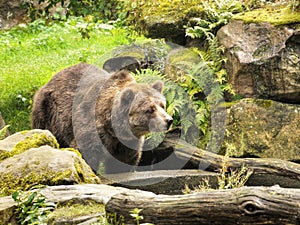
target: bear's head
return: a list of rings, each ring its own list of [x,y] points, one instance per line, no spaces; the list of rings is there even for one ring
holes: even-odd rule
[[[168,130],[171,125],[173,121],[172,117],[166,113],[166,100],[162,93],[163,88],[163,84],[161,81],[157,81],[152,84],[142,84],[134,82],[127,86],[118,94],[114,104],[112,116],[112,125],[115,131],[121,139],[126,139],[133,135],[137,138],[139,138],[151,132],[157,132],[164,131]]]

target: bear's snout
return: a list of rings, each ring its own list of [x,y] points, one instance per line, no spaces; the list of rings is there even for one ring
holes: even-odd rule
[[[167,129],[169,129],[173,122],[173,118],[168,118],[167,121]]]

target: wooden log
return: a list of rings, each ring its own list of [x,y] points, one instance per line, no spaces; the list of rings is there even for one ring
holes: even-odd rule
[[[106,206],[107,217],[114,215],[114,224],[118,224],[116,218],[124,218],[125,224],[137,224],[130,215],[129,211],[135,208],[142,209],[140,215],[144,218],[141,223],[152,223],[156,225],[173,225],[186,224],[190,225],[211,224],[219,225],[246,224],[254,224],[258,225],[263,224],[285,225],[290,224],[300,224],[300,189],[287,189],[276,186],[271,187],[244,187],[237,189],[218,190],[184,195],[157,195],[139,191],[133,192],[126,192],[118,194],[112,197]]]
[[[225,159],[227,164],[228,168],[235,169],[241,168],[242,164],[253,171],[253,173],[249,181],[248,185],[263,186],[269,186],[278,184],[282,187],[300,188],[300,166],[299,164],[283,160],[271,158],[231,158],[229,157]],[[175,153],[178,157],[188,160],[196,168],[202,168],[208,171],[213,171],[215,172],[221,169],[224,162],[224,156],[212,153],[195,147],[183,141],[178,141],[174,142],[172,139],[168,139],[169,146],[173,146]]]
[[[300,188],[300,164],[273,158],[231,158],[229,157],[225,159],[228,167],[229,168],[234,170],[240,168],[244,165],[253,171],[253,173],[246,185],[257,186],[272,186],[277,184],[283,187],[296,188]],[[182,169],[199,169],[213,172],[217,172],[221,169],[224,162],[224,156],[213,153],[193,146],[179,138],[173,134],[168,134],[164,141],[154,152],[155,155],[147,156],[149,159],[162,157],[166,158],[170,156],[177,159],[172,160],[177,164],[176,160],[181,160],[187,164]],[[154,164],[154,169],[178,169],[172,167],[172,163],[168,163],[165,168],[161,166],[156,168]],[[147,165],[147,159],[143,161]]]

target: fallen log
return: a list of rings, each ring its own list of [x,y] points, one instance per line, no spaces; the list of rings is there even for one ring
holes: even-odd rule
[[[234,158],[226,157],[225,161],[224,163],[224,156],[213,153],[196,147],[179,138],[173,134],[169,134],[158,148],[154,151],[153,155],[145,157],[151,158],[168,157],[173,159],[166,163],[161,165],[158,162],[157,166],[153,165],[154,169],[181,169],[173,166],[181,163],[183,169],[198,169],[213,172],[221,171],[220,170],[225,162],[227,166],[231,170],[240,169],[243,165],[252,170],[253,173],[246,185],[257,186],[272,186],[277,184],[283,187],[296,188],[300,188],[300,164],[273,158]],[[145,165],[147,160],[144,160]]]
[[[248,182],[247,185],[264,186],[270,186],[278,184],[282,187],[300,188],[300,166],[299,164],[283,160],[271,158],[229,158],[229,157],[225,159],[226,166],[234,170],[240,168],[244,165],[249,169],[251,169],[253,173]],[[212,153],[195,147],[183,141],[175,142],[170,139],[169,138],[168,142],[173,148],[177,157],[187,160],[189,160],[189,163],[194,165],[195,168],[204,169],[208,171],[219,171],[222,167],[224,160],[224,156]]]
[[[258,225],[263,224],[285,225],[290,224],[300,224],[300,189],[287,189],[276,186],[271,187],[244,187],[236,189],[219,190],[183,195],[156,195],[152,193],[139,191],[133,192],[124,192],[113,196],[108,202],[106,206],[106,215],[114,220],[113,224],[118,224],[118,219],[123,219],[126,224],[136,224],[129,212],[135,208],[142,209],[140,214],[143,218],[142,223],[152,223],[156,225],[183,224],[193,225],[208,224],[222,225],[233,224],[254,224]]]

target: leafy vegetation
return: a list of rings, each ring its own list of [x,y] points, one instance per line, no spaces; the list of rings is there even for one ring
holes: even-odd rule
[[[203,1],[202,3],[204,10],[204,15],[198,18],[194,18],[190,23],[195,23],[195,27],[191,24],[186,28],[186,34],[192,38],[198,38],[205,37],[209,41],[213,39],[218,29],[224,25],[228,23],[229,19],[236,13],[243,11],[243,7],[241,1],[233,0],[226,0],[224,1],[214,0],[212,1]]]
[[[130,211],[130,216],[134,218],[136,222],[136,225],[153,225],[155,224],[149,223],[143,223],[141,224],[140,221],[143,220],[143,216],[141,215],[140,214],[142,210],[143,209],[134,208],[134,209]]]
[[[118,215],[115,213],[111,214],[106,214],[106,221],[105,225],[126,225],[125,221],[124,216],[120,215]],[[139,225],[153,225],[155,224],[149,223],[141,223],[142,219],[143,221],[143,217],[140,213],[142,212],[142,209],[135,208],[129,211],[131,217],[134,219],[136,223],[134,224]]]
[[[17,220],[19,224],[24,225],[36,225],[47,224],[47,216],[48,216],[50,212],[54,210],[56,206],[55,204],[51,202],[47,202],[45,196],[40,193],[41,192],[35,191],[30,191],[26,193],[20,192],[22,191],[17,191],[12,194],[12,197],[17,204],[16,215],[17,213]]]

